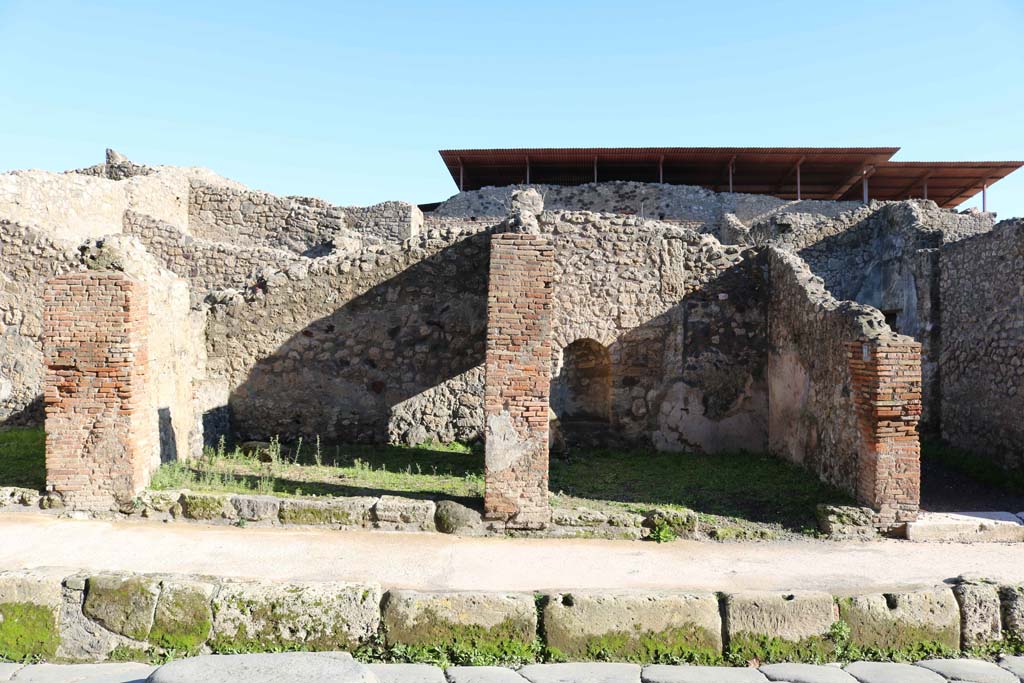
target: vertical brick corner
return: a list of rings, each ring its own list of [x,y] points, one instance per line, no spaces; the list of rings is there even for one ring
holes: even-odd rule
[[[539,528],[550,522],[551,515],[548,498],[548,449],[554,261],[554,250],[549,236],[520,233],[503,233],[492,236],[490,256],[485,399],[486,439],[484,508],[486,518],[504,520],[512,528]]]
[[[858,461],[857,495],[859,502],[878,511],[879,527],[888,528],[916,519],[920,504],[920,449],[918,426],[922,410],[921,344],[912,341],[882,340],[869,342],[852,342],[848,344],[849,365],[853,381],[853,392],[861,438],[861,446]]]
[[[47,284],[44,296],[44,336],[47,490],[60,494],[70,509],[106,510],[135,495],[147,482],[153,434],[146,416],[147,380],[146,287],[122,272],[78,272],[53,278]]]

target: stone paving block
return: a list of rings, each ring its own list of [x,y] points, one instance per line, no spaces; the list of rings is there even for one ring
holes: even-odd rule
[[[942,651],[957,652],[960,646],[960,610],[951,590],[946,588],[899,593],[871,594],[839,599],[840,616],[850,627],[850,642],[856,646],[874,649],[884,656],[909,649],[917,651],[931,651],[941,656]]]
[[[947,683],[943,677],[924,668],[908,664],[881,662],[861,662],[852,662],[845,667],[845,671],[850,674],[861,683]]]
[[[1024,525],[1016,515],[1006,512],[963,512],[961,513],[922,513],[916,521],[907,524],[906,536],[908,540],[915,541],[982,542],[1015,542],[1024,541]]]
[[[23,665],[18,663],[0,663],[0,681],[8,681],[19,669],[23,668]]]
[[[389,645],[398,644],[417,646],[469,648],[485,654],[499,656],[519,652],[523,658],[532,659],[537,629],[537,611],[533,595],[528,593],[462,592],[431,592],[395,590],[389,592],[384,602],[382,616],[386,641]]]
[[[12,683],[144,683],[157,667],[138,663],[106,663],[104,664],[73,664],[69,665],[41,664],[27,666],[15,674],[11,679]]]
[[[999,666],[1009,671],[1022,680],[1024,680],[1024,656],[1002,655],[998,662]]]
[[[917,665],[933,671],[946,678],[957,683],[1020,683],[1018,677],[1009,671],[993,663],[979,660],[961,659],[920,660]]]
[[[755,668],[736,667],[734,668],[726,667],[675,665],[650,665],[643,668],[641,675],[643,683],[767,683],[768,679]]]
[[[444,672],[449,683],[526,683],[524,679],[515,671],[509,668],[492,666],[461,666],[459,667],[450,667]]]
[[[827,636],[837,616],[833,597],[826,593],[806,591],[790,593],[756,592],[730,593],[724,597],[724,628],[726,635],[726,647],[729,652],[744,659],[756,659],[762,662],[798,660],[811,658],[828,660],[835,648]]]
[[[641,668],[639,665],[618,663],[561,663],[557,664],[537,664],[525,666],[519,670],[521,676],[532,683],[640,683]]]
[[[759,669],[769,680],[790,683],[856,683],[856,679],[846,672],[840,666],[826,665],[817,665],[801,663],[778,663],[763,666]]]
[[[378,683],[376,679],[366,666],[355,661],[347,652],[291,652],[236,655],[209,655],[172,661],[156,670],[149,679],[147,683],[282,683],[286,681],[301,681],[305,683]]]
[[[643,663],[678,659],[703,663],[719,662],[722,649],[721,619],[717,597],[710,593],[698,593],[663,591],[576,591],[547,595],[543,612],[545,644],[563,658],[572,661],[604,658],[616,661],[633,661]]]
[[[444,673],[439,667],[425,664],[369,664],[365,667],[374,675],[379,683],[447,683]]]

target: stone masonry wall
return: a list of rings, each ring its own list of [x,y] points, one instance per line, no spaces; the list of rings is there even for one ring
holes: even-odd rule
[[[83,272],[59,276],[50,281],[45,295],[46,421],[46,451],[47,489],[60,494],[72,509],[105,510],[134,496],[148,482],[151,446],[154,437],[151,422],[146,419],[147,347],[147,305],[145,285],[120,272]]]
[[[487,518],[506,520],[509,526],[527,528],[548,524],[551,515],[548,499],[549,388],[550,378],[554,265],[554,250],[549,236],[511,232],[493,235],[491,244],[487,315],[486,383],[485,387],[486,437],[484,511]]]
[[[1024,467],[1024,309],[1024,220],[1001,222],[989,233],[944,246],[940,253],[940,281],[942,310],[939,370],[942,394],[942,435],[947,441],[976,455],[989,458],[1004,467],[1016,469]]]
[[[920,413],[919,345],[911,339],[891,332],[879,311],[857,303],[837,301],[800,258],[772,246],[767,252],[770,281],[768,381],[769,385],[769,447],[773,453],[809,468],[825,481],[839,487],[879,512],[880,527],[914,518],[918,503],[920,475],[916,429]]]

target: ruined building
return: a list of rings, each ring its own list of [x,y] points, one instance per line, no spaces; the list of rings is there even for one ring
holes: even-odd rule
[[[486,442],[486,514],[525,529],[546,524],[549,442],[647,447],[677,452],[769,452],[800,464],[875,510],[879,528],[893,528],[917,515],[920,485],[919,432],[928,431],[1008,469],[1024,465],[1024,222],[954,207],[1021,165],[1002,161],[971,164],[890,162],[894,149],[665,149],[653,150],[476,150],[441,153],[460,191],[443,203],[419,206],[398,201],[357,208],[255,191],[203,169],[143,166],[109,151],[106,163],[66,173],[18,171],[0,175],[0,423],[47,423],[47,485],[74,508],[103,509],[139,490],[160,461],[192,458],[207,444],[227,439],[316,438],[331,442]]]

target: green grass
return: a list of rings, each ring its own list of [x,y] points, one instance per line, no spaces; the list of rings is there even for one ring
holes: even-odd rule
[[[41,428],[12,427],[0,430],[0,486],[9,486],[44,490],[46,478],[45,465],[45,431]]]

